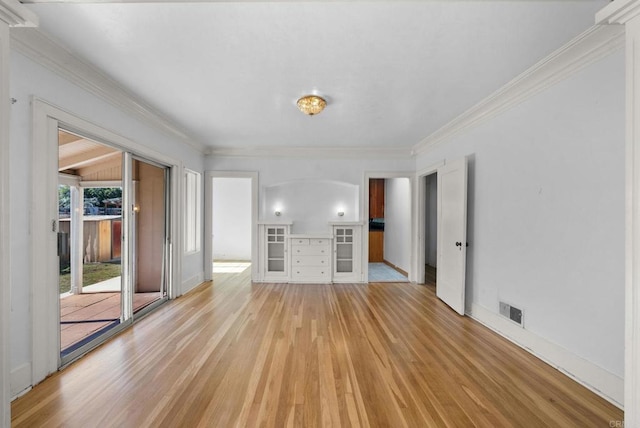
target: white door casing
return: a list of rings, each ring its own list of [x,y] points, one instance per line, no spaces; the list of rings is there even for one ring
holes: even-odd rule
[[[438,235],[437,239],[438,253],[438,261],[436,295],[444,302],[461,315],[465,314],[465,288],[466,256],[467,190],[467,159],[463,158],[450,162],[438,169]]]

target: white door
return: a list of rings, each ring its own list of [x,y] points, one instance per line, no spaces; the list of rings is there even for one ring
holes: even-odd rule
[[[438,253],[436,293],[439,298],[460,314],[464,316],[465,306],[465,282],[466,248],[467,194],[467,162],[465,157],[449,163],[438,169]]]

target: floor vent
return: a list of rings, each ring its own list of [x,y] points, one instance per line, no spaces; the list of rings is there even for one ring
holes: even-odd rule
[[[512,321],[516,323],[521,326],[523,326],[523,311],[504,302],[499,302],[499,310],[500,314],[508,318]]]

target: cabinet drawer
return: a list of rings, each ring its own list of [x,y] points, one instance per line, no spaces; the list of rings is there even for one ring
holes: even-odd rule
[[[330,273],[329,267],[322,267],[302,266],[297,267],[292,267],[292,271],[291,276],[295,279],[320,278],[328,278]]]
[[[319,255],[317,256],[325,255],[329,256],[330,252],[329,246],[311,245],[307,246],[303,246],[293,245],[291,251],[292,256],[306,256]]]
[[[292,245],[296,245],[305,246],[309,245],[310,241],[308,238],[292,238],[291,241]]]
[[[316,245],[325,246],[329,246],[330,244],[330,240],[326,238],[313,238],[311,239],[310,240],[310,245]]]
[[[320,267],[329,266],[329,256],[292,256],[292,268],[299,266],[313,266]]]

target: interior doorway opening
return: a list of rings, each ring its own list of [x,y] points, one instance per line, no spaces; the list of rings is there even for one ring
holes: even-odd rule
[[[211,268],[213,273],[239,273],[251,270],[252,248],[252,229],[253,225],[252,214],[253,197],[252,178],[246,177],[212,177],[211,197],[212,211],[212,216],[210,220],[212,225],[212,263]]]
[[[369,178],[369,219],[368,278],[369,282],[407,282],[411,263],[411,183],[408,177],[397,177],[395,178]]]
[[[424,182],[425,194],[424,200],[425,206],[424,242],[425,246],[424,251],[425,258],[424,263],[425,268],[424,283],[430,286],[437,287],[437,238],[438,226],[437,205],[438,197],[437,192],[438,188],[437,183],[437,173],[433,173],[423,177]]]

